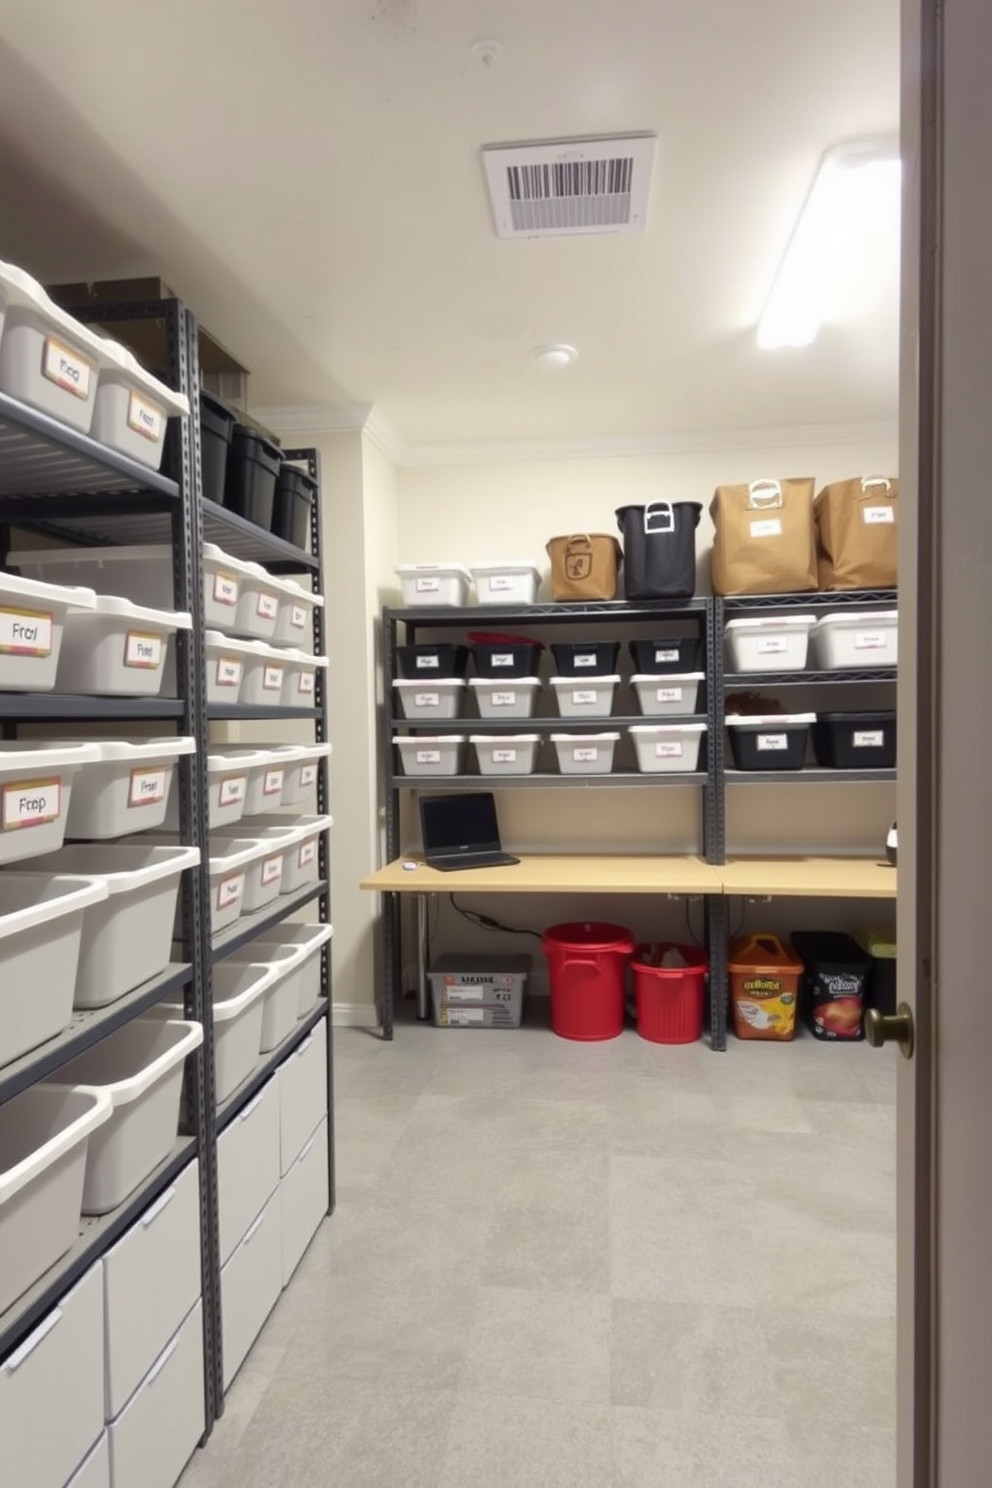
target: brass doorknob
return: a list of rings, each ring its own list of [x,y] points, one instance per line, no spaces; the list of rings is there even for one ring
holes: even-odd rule
[[[865,1034],[870,1046],[877,1048],[891,1042],[897,1043],[901,1053],[908,1059],[913,1056],[915,1040],[915,1025],[912,1011],[908,1004],[900,1003],[896,1014],[883,1014],[876,1009],[870,1009],[865,1015]]]

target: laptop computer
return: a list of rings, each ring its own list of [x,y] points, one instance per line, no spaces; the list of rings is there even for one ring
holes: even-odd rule
[[[517,864],[520,859],[502,850],[494,796],[490,792],[469,793],[418,797],[425,859],[428,866],[444,871]]]

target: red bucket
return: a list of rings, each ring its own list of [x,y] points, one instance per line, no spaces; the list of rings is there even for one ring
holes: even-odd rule
[[[612,924],[584,922],[559,925],[549,929],[543,934],[542,945],[549,964],[552,1029],[559,1037],[581,1041],[607,1040],[621,1035],[624,1018],[624,990],[626,966],[635,946],[629,930]]]
[[[695,946],[663,943],[637,946],[632,963],[638,1033],[646,1040],[666,1044],[690,1043],[699,1040],[702,1035],[705,982],[708,966],[704,953]],[[671,949],[677,950],[687,965],[679,967],[666,967],[656,963]]]

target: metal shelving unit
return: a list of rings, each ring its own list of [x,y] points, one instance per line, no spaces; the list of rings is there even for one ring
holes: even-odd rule
[[[263,1057],[249,1077],[218,1107],[217,1116],[218,1133],[222,1131],[250,1101],[279,1066],[295,1052],[326,1015],[326,1009],[319,1006],[302,1019],[282,1043]]]

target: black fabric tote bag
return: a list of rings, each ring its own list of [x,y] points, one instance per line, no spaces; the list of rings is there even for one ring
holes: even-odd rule
[[[701,503],[657,501],[643,506],[626,506],[615,510],[618,528],[622,536],[624,555],[625,595],[628,600],[692,597],[695,593],[696,573],[695,535],[702,511]]]

